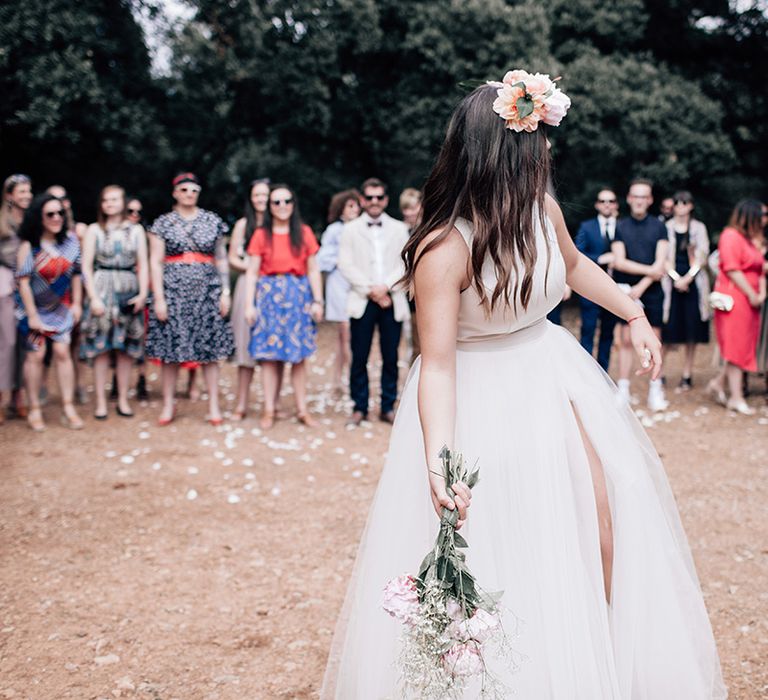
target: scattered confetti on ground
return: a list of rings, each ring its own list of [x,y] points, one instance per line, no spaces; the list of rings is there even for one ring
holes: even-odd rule
[[[217,429],[205,422],[206,404],[179,399],[177,420],[167,428],[157,427],[159,379],[150,373],[151,401],[134,404],[135,420],[95,422],[85,406],[86,430],[76,433],[58,426],[58,399],[54,396],[45,410],[49,431],[37,436],[16,419],[1,427],[3,487],[0,491],[0,698],[22,700],[136,698],[156,700],[250,700],[317,697],[332,631],[387,447],[390,426],[373,420],[351,430],[345,425],[350,402],[336,398],[331,383],[335,329],[324,324],[320,334],[320,353],[310,364],[308,396],[320,426],[309,430],[295,421],[290,382],[285,378],[281,408],[286,416],[267,433],[258,429],[258,373],[253,385],[251,412],[243,423],[231,420],[236,373],[230,366],[221,374],[225,423]],[[670,410],[653,415],[641,403],[633,406],[663,457],[697,563],[731,695],[738,700],[768,697],[768,518],[768,412],[761,398],[749,398],[760,413],[753,417],[735,416],[706,400],[702,388],[713,373],[710,347],[699,352],[694,391],[680,396],[669,391]],[[678,383],[680,355],[668,354],[670,387]],[[377,396],[378,359],[371,356],[372,396]],[[636,381],[634,391],[640,397],[644,386]]]

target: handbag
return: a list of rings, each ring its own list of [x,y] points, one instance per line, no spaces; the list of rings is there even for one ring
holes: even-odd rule
[[[714,290],[709,296],[709,304],[712,309],[724,312],[730,312],[734,306],[734,300],[732,296]]]

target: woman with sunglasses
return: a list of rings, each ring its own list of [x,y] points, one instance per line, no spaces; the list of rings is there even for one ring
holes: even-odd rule
[[[322,280],[315,256],[319,247],[311,228],[302,222],[294,193],[287,185],[275,185],[271,188],[264,226],[256,230],[247,249],[250,258],[246,278],[246,322],[253,327],[250,351],[253,358],[261,363],[264,394],[264,405],[260,425],[265,430],[273,425],[284,363],[291,363],[291,375],[299,421],[308,427],[316,424],[308,412],[306,398],[306,369],[304,360],[316,351],[316,324],[323,318]]]
[[[126,213],[126,218],[131,224],[136,225],[144,226],[143,205],[140,199],[133,197],[127,198]],[[136,398],[140,401],[147,401],[149,397],[147,386],[145,368],[145,358],[143,353],[137,362],[139,369],[138,379],[136,387]],[[148,320],[148,304],[150,300],[149,292],[147,298],[143,311],[143,316],[145,331]],[[118,395],[117,388],[117,381],[115,375],[112,384],[111,398],[117,399]]]
[[[66,211],[59,199],[49,194],[43,194],[34,199],[26,213],[19,233],[22,240],[17,259],[18,298],[16,312],[20,330],[25,338],[27,350],[24,367],[24,374],[30,405],[27,419],[31,428],[38,432],[45,429],[39,397],[47,337],[53,341],[53,353],[57,368],[63,407],[62,424],[71,429],[83,429],[83,424],[74,407],[74,370],[70,350],[72,328],[81,316],[82,289],[80,275],[80,244],[75,234],[67,232],[65,222]]]
[[[692,375],[696,345],[709,343],[709,323],[710,315],[709,298],[710,288],[706,267],[710,247],[706,226],[692,217],[694,202],[690,191],[680,191],[673,196],[673,216],[665,223],[669,241],[667,265],[667,275],[661,280],[664,293],[662,339],[664,346],[685,345],[685,355],[681,380],[677,391],[689,391],[692,387]]]
[[[232,420],[241,421],[247,415],[249,391],[254,371],[255,362],[249,351],[251,336],[251,327],[245,321],[246,299],[245,273],[248,266],[247,250],[255,230],[263,225],[269,199],[270,183],[269,178],[255,180],[251,182],[249,193],[246,199],[244,216],[235,223],[230,240],[228,259],[230,268],[238,274],[233,295],[231,317],[235,346],[235,362],[238,368],[236,397],[236,406],[232,416]]]
[[[17,329],[14,309],[15,305],[14,296],[16,286],[14,276],[20,240],[17,234],[24,214],[32,199],[31,180],[27,175],[15,174],[7,177],[3,184],[3,199],[0,211],[0,425],[5,421],[6,392],[11,395],[11,402],[16,413],[21,416],[27,415],[21,394],[23,384],[21,370],[23,365],[22,344],[17,342]]]
[[[229,274],[224,236],[228,228],[218,215],[198,207],[197,203],[201,189],[198,178],[192,173],[184,172],[173,178],[173,196],[176,201],[174,210],[157,218],[149,228],[151,278],[154,301],[150,312],[146,354],[162,362],[162,383],[163,405],[158,421],[161,426],[167,425],[174,419],[174,395],[179,366],[185,362],[202,364],[209,395],[208,421],[216,426],[222,423],[219,401],[218,377],[219,373],[218,361],[229,357],[234,349],[232,330],[226,317],[230,307]]]
[[[94,418],[104,421],[108,416],[106,387],[110,353],[116,352],[118,401],[117,412],[121,417],[132,417],[133,413],[128,402],[128,389],[133,361],[143,356],[144,324],[142,311],[146,300],[148,287],[148,263],[146,239],[143,227],[130,223],[125,214],[125,193],[122,187],[111,185],[101,190],[97,222],[88,227],[84,241],[82,266],[88,301],[81,326],[82,339],[80,351],[82,359],[93,360],[96,404]]]
[[[141,201],[138,198],[132,197],[127,199],[126,208],[126,218],[131,224],[143,226],[143,206]]]

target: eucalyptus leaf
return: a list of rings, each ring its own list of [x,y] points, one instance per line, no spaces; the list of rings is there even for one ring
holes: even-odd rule
[[[518,112],[519,119],[523,119],[528,116],[532,114],[534,110],[534,103],[530,98],[522,97],[517,100],[516,105]]]

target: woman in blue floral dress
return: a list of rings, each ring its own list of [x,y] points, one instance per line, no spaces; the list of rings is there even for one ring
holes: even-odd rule
[[[285,185],[274,185],[270,192],[269,205],[263,226],[255,231],[247,250],[250,257],[246,278],[246,300],[252,300],[245,310],[247,323],[253,326],[250,354],[261,363],[264,394],[264,405],[260,424],[265,430],[273,425],[284,362],[291,363],[291,377],[294,390],[299,421],[308,426],[314,426],[315,422],[308,412],[306,400],[306,370],[304,360],[316,351],[316,324],[323,318],[323,295],[321,274],[315,258],[319,245],[310,227],[302,223],[293,191]]]
[[[193,173],[182,173],[173,180],[173,194],[176,204],[174,211],[160,216],[149,228],[150,264],[154,301],[150,311],[146,355],[162,361],[162,381],[163,407],[158,421],[159,425],[166,425],[173,420],[175,384],[180,364],[192,362],[202,364],[209,395],[209,422],[214,425],[222,424],[218,393],[219,360],[228,358],[234,350],[233,334],[227,316],[230,305],[229,273],[224,235],[229,229],[219,216],[197,206],[200,189],[199,181]]]

